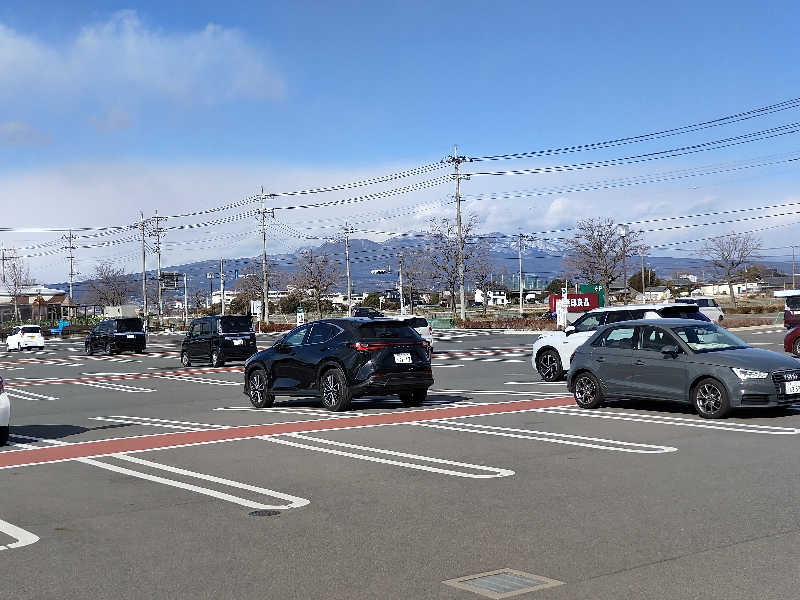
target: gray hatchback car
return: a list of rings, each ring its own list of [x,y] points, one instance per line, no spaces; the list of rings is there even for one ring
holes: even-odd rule
[[[575,351],[567,379],[568,385],[579,407],[596,409],[607,399],[623,398],[691,402],[700,416],[706,418],[723,418],[733,409],[743,407],[785,407],[800,401],[800,360],[775,352],[751,347],[725,329],[711,323],[682,319],[622,321],[602,328]]]

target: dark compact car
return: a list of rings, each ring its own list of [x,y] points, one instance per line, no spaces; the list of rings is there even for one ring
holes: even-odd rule
[[[368,307],[357,307],[353,312],[353,317],[358,317],[377,318],[384,317],[384,314],[372,308]]]
[[[321,396],[323,407],[333,411],[348,410],[352,398],[367,395],[397,395],[405,406],[418,406],[425,400],[428,388],[434,383],[431,367],[428,345],[407,322],[390,320],[377,321],[365,318],[341,318],[320,320],[295,328],[269,348],[254,355],[246,362],[244,372],[245,379],[244,392],[256,408],[271,407],[276,395],[302,396],[313,395]]]
[[[146,348],[146,338],[141,318],[115,318],[101,321],[90,330],[85,341],[85,351],[88,356],[100,351],[110,354],[125,351],[144,352]]]
[[[800,400],[800,360],[770,351],[751,347],[722,327],[709,323],[685,319],[627,321],[603,327],[575,351],[568,376],[568,386],[579,406],[585,408],[598,408],[606,399],[621,398],[691,402],[702,418],[723,418],[735,407],[787,407]]]
[[[786,352],[790,352],[800,358],[800,325],[788,331],[784,339],[784,348]]]
[[[257,351],[255,336],[251,317],[239,315],[216,315],[199,318],[193,320],[181,345],[181,353],[180,358],[183,366],[188,367],[194,362],[210,362],[213,367],[221,367],[228,361],[245,360]]]

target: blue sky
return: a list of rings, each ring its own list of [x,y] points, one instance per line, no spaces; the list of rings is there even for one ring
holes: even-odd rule
[[[260,184],[286,190],[346,181],[439,159],[456,144],[468,155],[514,152],[597,141],[690,123],[800,96],[800,46],[795,42],[800,6],[792,2],[548,3],[520,2],[292,2],[286,3],[142,2],[132,5],[77,1],[3,3],[0,7],[0,198],[11,206],[9,225],[115,224],[143,210],[214,206],[253,193]],[[562,203],[570,209],[542,222],[552,200],[524,207],[521,227],[552,226],[582,216],[574,207],[584,205],[619,218],[689,213],[698,207],[753,206],[791,201],[797,194],[797,168],[768,169],[741,176],[718,176],[675,186],[645,187],[626,193],[570,195]],[[800,150],[795,134],[637,169],[610,169],[582,174],[578,181],[692,167]],[[638,147],[550,159],[551,164],[624,156],[744,133],[798,120],[796,110],[763,119]],[[472,191],[495,191],[568,183],[564,178],[504,177],[473,184]],[[513,229],[520,226],[519,214],[487,216],[487,228]],[[34,215],[13,198],[34,197],[50,210]],[[371,211],[415,202],[408,198],[368,206]],[[30,244],[31,234],[6,239],[6,244]],[[291,215],[296,222],[311,221],[328,214]],[[394,228],[408,229],[412,222],[393,222]],[[500,168],[528,167],[516,161]]]

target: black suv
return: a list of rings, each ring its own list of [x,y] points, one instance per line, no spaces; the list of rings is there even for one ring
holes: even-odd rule
[[[428,345],[407,322],[388,320],[377,321],[365,318],[341,318],[320,320],[295,328],[269,348],[254,355],[245,364],[244,374],[245,378],[244,392],[256,408],[271,407],[276,395],[302,396],[313,395],[321,396],[323,407],[333,411],[348,410],[352,398],[367,395],[398,395],[404,406],[418,406],[426,399],[428,389],[434,382],[431,367]]]
[[[127,350],[142,353],[146,347],[146,339],[141,318],[116,318],[102,321],[93,327],[88,334],[85,343],[85,351],[88,356],[97,351],[101,351],[110,354]]]
[[[215,367],[222,367],[226,361],[235,360],[245,360],[257,351],[255,335],[252,328],[252,321],[251,317],[239,315],[218,315],[194,319],[191,323],[186,336],[181,345],[181,362],[183,366],[190,367],[193,361],[204,362],[209,362]]]

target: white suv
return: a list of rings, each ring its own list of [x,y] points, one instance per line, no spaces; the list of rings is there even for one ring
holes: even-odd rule
[[[719,323],[724,319],[724,312],[713,298],[698,296],[699,297],[679,298],[675,299],[675,303],[688,304],[696,304],[700,307],[700,312],[707,316],[712,322]]]
[[[555,381],[563,379],[570,365],[572,355],[594,332],[600,326],[611,323],[637,319],[686,318],[707,321],[711,320],[701,313],[698,305],[688,304],[652,304],[650,305],[634,305],[603,307],[586,312],[571,325],[564,330],[542,335],[535,342],[532,347],[532,365],[544,381]]]

